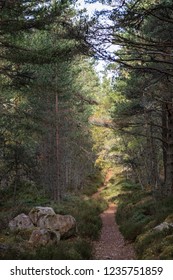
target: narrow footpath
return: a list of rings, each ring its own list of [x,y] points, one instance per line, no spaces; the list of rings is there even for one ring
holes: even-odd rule
[[[116,211],[117,207],[114,203],[109,203],[108,207],[100,216],[102,220],[102,228],[100,238],[99,240],[94,242],[93,246],[94,250],[94,259],[99,260],[107,260],[105,259],[114,260],[131,260],[135,259],[135,253],[132,244],[131,244],[124,240],[124,239],[115,220]],[[102,191],[110,179],[112,174],[109,171],[106,177],[104,187],[101,187],[96,194],[93,195],[93,198],[96,199],[100,196],[100,192]]]

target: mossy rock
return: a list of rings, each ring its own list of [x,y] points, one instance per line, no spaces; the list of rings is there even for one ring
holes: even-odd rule
[[[16,234],[21,237],[21,239],[28,241],[34,229],[37,229],[34,227],[29,229],[24,229],[17,232]]]

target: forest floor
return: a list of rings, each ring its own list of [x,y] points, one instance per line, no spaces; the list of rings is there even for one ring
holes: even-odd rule
[[[113,260],[131,260],[136,259],[135,252],[133,248],[133,245],[124,240],[124,238],[121,233],[120,234],[119,228],[115,220],[115,218],[117,207],[114,203],[110,202],[109,201],[108,208],[100,215],[102,222],[102,227],[101,234],[99,240],[94,242],[93,247],[93,251],[94,259],[99,260],[104,260],[108,259]],[[112,170],[109,170],[106,176],[105,180],[104,185],[99,188],[97,193],[96,193],[92,196],[95,200],[99,198],[102,191],[106,188],[108,183],[112,176]]]

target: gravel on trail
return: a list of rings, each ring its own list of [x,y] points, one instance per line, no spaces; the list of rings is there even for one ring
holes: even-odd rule
[[[115,217],[117,208],[115,204],[113,203],[109,203],[109,205],[107,209],[100,215],[102,222],[102,228],[100,237],[98,241],[94,241],[93,245],[93,249],[94,259],[99,260],[132,260],[136,259],[135,252],[132,244],[127,242],[122,235],[119,230],[119,228],[115,220]],[[92,196],[95,200],[96,199],[100,197],[100,193],[106,186],[112,176],[112,171],[110,170],[107,174],[105,181],[104,186],[100,187],[97,193],[96,193]]]
[[[110,203],[108,209],[106,210],[100,215],[102,220],[102,228],[100,238],[99,240],[94,242],[94,259],[99,260],[107,260],[105,259],[114,260],[134,260],[135,258],[135,253],[132,244],[125,242],[125,241],[122,235],[119,230],[118,226],[115,221],[116,206],[112,203]]]

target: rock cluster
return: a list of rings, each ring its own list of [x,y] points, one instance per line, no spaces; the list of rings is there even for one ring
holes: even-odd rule
[[[13,231],[17,229],[30,229],[34,226],[32,222],[29,217],[30,216],[28,216],[23,213],[21,214],[20,214],[13,219],[9,222],[9,228]]]
[[[20,230],[31,230],[31,235],[29,241],[33,246],[45,245],[50,244],[56,244],[62,238],[68,238],[76,233],[76,221],[74,217],[70,215],[60,215],[55,213],[51,207],[43,207],[39,206],[33,208],[28,215],[23,214],[25,213],[20,214],[13,219],[9,223],[9,227],[11,231]]]

